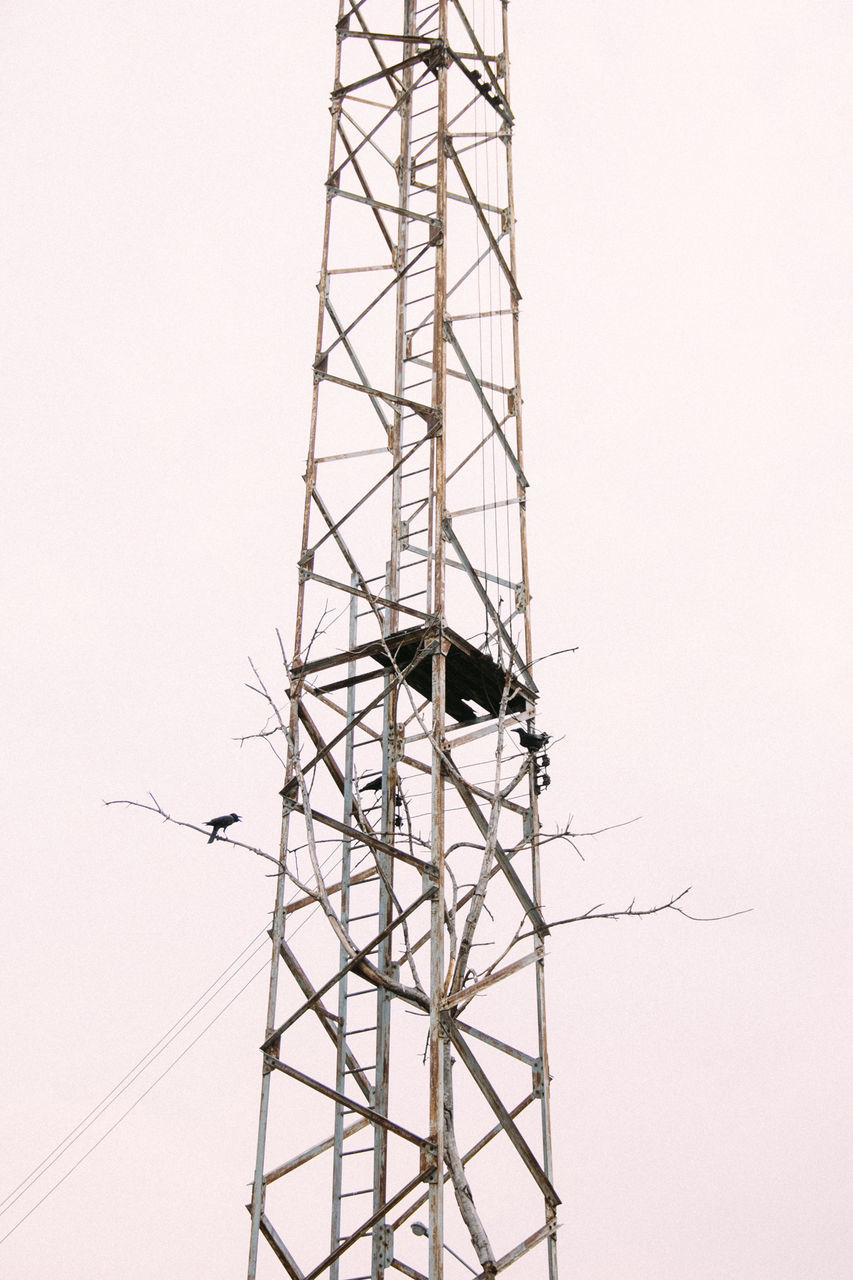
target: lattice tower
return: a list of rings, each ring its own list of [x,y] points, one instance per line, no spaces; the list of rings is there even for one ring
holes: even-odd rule
[[[546,746],[510,736],[515,727],[533,735],[537,692],[533,677],[525,526],[527,483],[523,463],[506,0],[340,0],[318,324],[294,641],[288,669],[287,757],[252,1218],[249,1279],[285,1272],[296,1280],[381,1280],[387,1270],[433,1280],[462,1271],[488,1276],[519,1262],[515,1275],[556,1278],[556,1195],[552,1180],[537,797],[546,780]]]

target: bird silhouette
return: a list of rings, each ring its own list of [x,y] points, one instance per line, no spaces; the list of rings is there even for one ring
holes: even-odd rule
[[[218,836],[219,832],[229,827],[235,823],[241,821],[240,816],[235,813],[232,813],[209,820],[203,824],[213,827],[207,843],[211,843]]]
[[[546,733],[532,733],[520,728],[516,728],[511,731],[518,734],[521,746],[531,753],[541,750],[547,743],[550,739],[550,735]]]
[[[382,774],[360,786],[358,790],[362,792],[369,791],[373,791],[378,792],[382,790],[383,780]]]

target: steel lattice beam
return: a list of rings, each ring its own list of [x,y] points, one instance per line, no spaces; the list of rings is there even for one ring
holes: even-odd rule
[[[556,1280],[556,1193],[553,1182],[538,832],[536,753],[516,747],[510,727],[532,728],[535,715],[525,521],[528,484],[523,462],[506,0],[340,0],[312,406],[293,648],[288,661],[281,865],[277,881],[252,1216],[249,1280],[283,1271],[296,1280],[381,1280],[387,1271],[438,1280],[454,1256],[483,1277],[497,1274],[536,1249],[542,1277]],[[427,1220],[425,1245],[404,1229],[420,1211]]]

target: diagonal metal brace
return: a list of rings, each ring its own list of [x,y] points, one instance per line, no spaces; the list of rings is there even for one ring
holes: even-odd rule
[[[451,1017],[443,1014],[444,1027],[460,1057],[505,1131],[551,1206],[561,1203],[560,1198],[494,1089]]]
[[[433,897],[435,890],[431,887],[411,904],[363,948],[359,951],[329,980],[314,992],[312,996],[283,1023],[270,1034],[261,1046],[262,1051],[269,1052],[287,1029],[292,1025],[333,987],[337,985],[345,974],[358,967],[375,947],[387,937],[401,923],[425,902]],[[424,998],[423,1007],[428,1008],[428,999]]]
[[[446,153],[453,163],[456,169],[469,200],[485,232],[491,248],[497,258],[503,272],[506,278],[515,301],[521,300],[521,294],[512,272],[503,255],[492,229],[455,149],[449,137],[445,138]]]
[[[442,527],[444,535],[454,548],[483,604],[499,631],[504,642],[518,665],[519,671],[524,673],[526,680],[521,681],[534,696],[538,689],[529,673],[528,666],[523,661],[507,630],[482,584],[479,576],[470,561],[454,531],[449,516],[445,516]]]
[[[421,1148],[424,1142],[422,1138],[392,1121],[372,1108],[362,1104],[274,1057],[267,1055],[269,1066],[319,1092],[350,1110],[365,1117],[368,1121],[379,1126]]]
[[[550,931],[539,908],[533,900],[522,882],[505,851],[495,841],[494,852],[495,858],[538,935],[543,936],[548,935]],[[444,765],[447,775],[456,788],[484,839],[488,839],[488,823],[470,792],[466,784],[449,755],[445,754]]]
[[[449,320],[445,320],[444,325],[445,337],[451,344],[463,368],[465,375],[472,386],[485,412],[496,435],[497,435],[522,488],[527,489],[529,483],[511,446],[496,416],[480,382],[465,355]]]

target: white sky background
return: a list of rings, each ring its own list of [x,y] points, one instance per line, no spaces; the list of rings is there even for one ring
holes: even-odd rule
[[[534,625],[538,651],[581,647],[541,667],[541,726],[559,735],[543,817],[584,831],[642,815],[643,821],[585,844],[586,863],[555,845],[545,861],[549,913],[572,916],[594,904],[649,906],[688,885],[697,915],[754,907],[752,914],[714,925],[667,917],[558,929],[550,940],[550,1025],[563,1275],[588,1279],[847,1280],[851,1252],[850,983],[850,517],[853,294],[853,10],[840,1],[516,3],[511,4],[516,178]],[[268,752],[233,740],[262,726],[246,655],[280,688],[274,628],[289,642],[315,327],[335,5],[8,0],[0,8],[0,160],[2,193],[3,831],[0,1195],[5,1195],[115,1085],[265,924],[274,893],[262,862],[101,800],[154,794],[176,816],[194,822],[236,808],[246,841],[277,846],[279,766]],[[181,1275],[231,1280],[245,1271],[265,992],[260,977],[100,1147],[0,1248],[0,1274],[9,1278]],[[0,1221],[7,1231],[119,1115],[113,1112]]]

